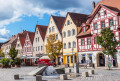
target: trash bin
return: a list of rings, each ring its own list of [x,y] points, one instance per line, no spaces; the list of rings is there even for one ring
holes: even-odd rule
[[[92,68],[96,69],[95,68],[95,65],[93,64],[92,63]]]

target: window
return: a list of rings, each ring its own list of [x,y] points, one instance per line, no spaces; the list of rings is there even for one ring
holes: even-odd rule
[[[73,63],[73,56],[71,56],[71,63]]]
[[[98,13],[98,17],[100,17],[100,13]]]
[[[89,38],[87,40],[89,46],[91,43],[91,38]]]
[[[66,32],[63,32],[63,37],[66,37]]]
[[[41,46],[41,50],[43,50],[43,46]]]
[[[106,15],[106,11],[104,11],[104,15]]]
[[[37,43],[37,39],[36,37],[36,41]]]
[[[97,23],[95,23],[94,26],[94,30],[98,29],[97,28]]]
[[[40,46],[38,46],[38,52],[40,50]]]
[[[84,45],[84,39],[82,39],[82,45]]]
[[[51,26],[49,29],[49,34],[51,31]]]
[[[66,49],[66,43],[64,43],[63,46],[64,49]]]
[[[58,39],[58,35],[56,35],[56,39]]]
[[[105,22],[103,20],[101,23],[101,28],[105,28]]]
[[[67,25],[70,25],[70,21],[68,19],[67,21]]]
[[[54,32],[55,31],[55,27],[53,26],[52,28],[52,32]]]
[[[39,41],[39,36],[38,38],[38,43]]]
[[[73,44],[73,48],[77,47],[76,46],[76,42],[74,40]]]
[[[94,37],[94,44],[97,44],[97,39],[98,38]]]
[[[113,26],[113,19],[109,19],[110,26]]]
[[[68,46],[68,48],[71,48],[71,43],[69,41]]]
[[[71,36],[71,33],[69,29],[68,32],[68,36]]]
[[[36,46],[36,50],[37,52],[37,48]]]
[[[17,46],[19,47],[21,45],[18,44]]]
[[[67,63],[69,63],[69,56],[67,56]]]
[[[72,29],[72,35],[75,35],[75,29]]]
[[[86,29],[87,28],[83,27],[83,33],[85,33]]]
[[[37,33],[38,35],[38,30]]]

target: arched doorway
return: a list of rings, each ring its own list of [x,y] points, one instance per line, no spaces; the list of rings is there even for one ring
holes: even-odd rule
[[[103,53],[98,53],[97,56],[97,66],[105,66],[105,57]]]

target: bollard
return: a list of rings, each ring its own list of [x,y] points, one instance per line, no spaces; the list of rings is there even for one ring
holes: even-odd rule
[[[42,76],[40,75],[36,75],[36,81],[42,81]]]
[[[14,77],[15,81],[17,79],[19,79],[19,74],[15,74]]]
[[[90,74],[94,74],[94,70],[88,70],[89,75]]]
[[[61,80],[67,80],[67,74],[61,74],[60,77]]]
[[[88,72],[82,72],[82,76],[85,77],[89,77],[89,76]]]

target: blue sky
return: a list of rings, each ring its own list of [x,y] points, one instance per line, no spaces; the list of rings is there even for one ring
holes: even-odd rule
[[[92,2],[95,1],[96,3],[101,0],[0,0],[0,6],[1,4],[0,11],[0,42],[4,42],[8,40],[11,36],[16,34],[22,31],[23,30],[31,31],[34,32],[37,22],[37,20],[39,25],[48,25],[49,21],[51,15],[56,15],[63,16],[65,17],[67,12],[75,12],[79,13],[90,14],[92,10]]]

